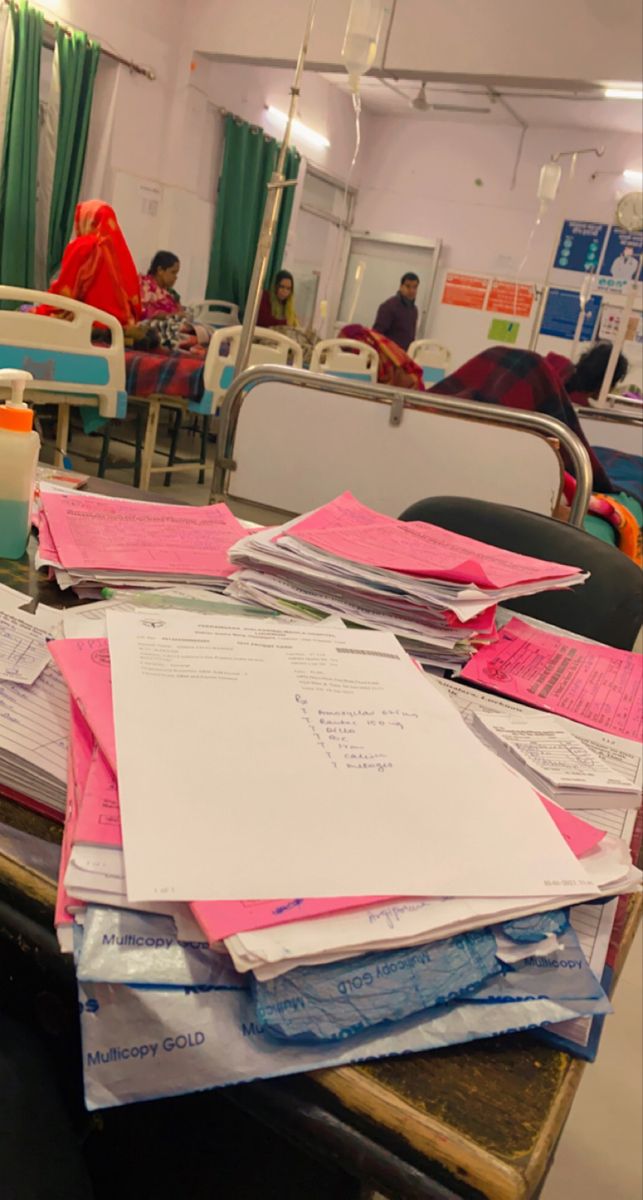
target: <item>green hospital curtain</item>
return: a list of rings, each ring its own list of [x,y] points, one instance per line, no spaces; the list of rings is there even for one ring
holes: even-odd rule
[[[206,293],[209,298],[232,301],[243,308],[251,278],[267,193],[267,185],[275,168],[279,150],[278,143],[255,127],[228,115],[225,121],[225,138],[223,162],[219,184],[214,233]],[[283,200],[270,263],[271,276],[281,266],[293,201],[292,188],[288,188]],[[300,159],[298,152],[290,148],[286,157],[285,174],[287,178],[297,178]]]
[[[33,288],[36,214],[36,188],[39,124],[39,83],[43,20],[43,14],[23,3],[10,6],[10,15],[13,44],[13,58],[8,96],[0,177],[0,283]]]
[[[75,207],[78,200],[85,158],[94,84],[100,52],[99,45],[90,41],[85,33],[73,31],[68,34],[59,28],[56,34],[56,48],[60,93],[56,155],[49,218],[47,278],[52,278],[56,274],[66,245],[72,234]]]

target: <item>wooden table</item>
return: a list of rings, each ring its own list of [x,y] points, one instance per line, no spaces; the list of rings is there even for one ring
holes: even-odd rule
[[[342,1167],[352,1176],[395,1200],[451,1200],[455,1197],[494,1200],[531,1200],[540,1192],[585,1066],[581,1061],[526,1034],[497,1038],[447,1050],[393,1058],[276,1081],[267,1081],[226,1089],[226,1096],[291,1140]],[[54,886],[44,878],[0,855],[0,937],[17,953],[26,955],[48,998],[45,1021],[51,1023],[52,1005],[61,1033],[78,1042],[73,967],[58,951],[53,928]],[[27,558],[15,564],[0,560],[0,580],[48,604],[61,605],[63,596]],[[614,935],[616,979],[634,938],[641,912],[641,896],[622,898]],[[0,797],[0,821],[50,841],[60,841],[62,828]],[[141,499],[140,491],[96,480],[96,490]],[[198,1099],[207,1105],[208,1092]]]

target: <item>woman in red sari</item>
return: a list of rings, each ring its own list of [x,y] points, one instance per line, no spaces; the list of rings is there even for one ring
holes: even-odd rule
[[[134,327],[141,319],[141,308],[138,273],[113,209],[99,199],[78,203],[76,208],[73,237],[65,249],[58,277],[49,285],[50,292],[86,303],[114,316],[126,330]],[[56,310],[47,306],[39,306],[37,312],[54,314]]]

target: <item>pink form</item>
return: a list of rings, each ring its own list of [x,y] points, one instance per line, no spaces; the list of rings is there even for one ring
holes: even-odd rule
[[[75,837],[75,831],[94,748],[94,740],[89,728],[76,704],[72,699],[70,719],[69,761],[65,823],[61,854],[55,911],[55,927],[73,924],[73,918],[68,909],[71,904],[80,907],[82,903],[69,896],[64,886],[64,879]]]
[[[96,740],[112,769],[116,770],[116,751],[113,716],[110,659],[107,639],[68,639],[52,641],[47,646],[63,676],[73,698],[91,729]]]
[[[82,805],[76,823],[74,842],[105,847],[122,848],[122,835],[119,802],[116,777],[100,749],[97,745],[87,775]]]
[[[43,509],[58,557],[66,569],[107,570],[218,577],[228,577],[235,569],[228,561],[228,549],[247,532],[224,504],[199,507],[142,503],[76,493],[67,494],[43,493]]]
[[[42,508],[39,514],[38,531],[39,550],[40,558],[45,562],[52,565],[60,565],[60,562],[57,549],[54,543],[46,516]]]
[[[593,644],[541,631],[514,617],[501,631],[497,643],[478,651],[460,674],[462,678],[532,706],[562,715],[583,724],[632,740],[640,742],[643,732],[643,656],[603,645]]]
[[[294,525],[281,536],[292,537],[352,562],[420,577],[426,577],[463,584],[474,584],[482,588],[503,588],[530,582],[559,579],[581,574],[579,568],[532,558],[509,552],[422,522],[403,522],[381,515],[363,506],[349,492]]]

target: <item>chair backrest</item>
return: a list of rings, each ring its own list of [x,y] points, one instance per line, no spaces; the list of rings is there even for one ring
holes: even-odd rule
[[[237,325],[239,320],[239,310],[237,305],[227,301],[212,299],[191,302],[188,307],[192,312],[196,321],[216,329],[224,327]]]
[[[204,391],[202,400],[190,405],[191,410],[209,413],[214,412],[221,398],[233,380],[242,327],[238,325],[217,329],[210,340],[204,368]],[[299,344],[275,330],[256,327],[250,352],[248,366],[269,365],[280,365],[301,368],[303,361],[303,351]]]
[[[74,396],[80,395],[97,404],[101,415],[107,417],[124,417],[126,409],[124,338],[122,326],[113,316],[93,307],[60,295],[4,285],[0,287],[0,300],[35,306],[45,304],[68,313],[68,319],[62,320],[47,315],[13,309],[0,309],[0,367],[26,370],[34,377],[26,390],[26,398],[34,403],[47,403],[47,397],[64,395],[73,402]],[[96,325],[109,328],[112,345],[94,344],[91,333]]]
[[[376,351],[356,340],[347,338],[333,338],[319,341],[314,348],[310,365],[311,372],[329,373],[350,379],[376,383],[379,363]]]
[[[450,365],[452,356],[449,349],[434,339],[420,339],[411,344],[408,351],[410,357],[422,367],[425,385],[438,382],[446,376]]]
[[[556,590],[512,601],[506,606],[517,612],[534,617],[566,630],[621,649],[631,650],[641,625],[643,572],[619,550],[583,530],[536,513],[500,504],[454,496],[433,496],[413,504],[402,513],[400,519],[426,522],[491,544],[507,550],[583,568],[591,573],[585,584],[566,590]]]

